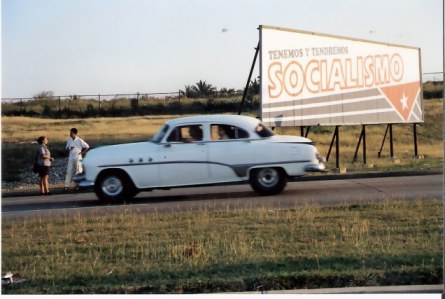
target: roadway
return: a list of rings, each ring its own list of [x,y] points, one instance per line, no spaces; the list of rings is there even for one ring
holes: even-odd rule
[[[426,200],[443,198],[443,174],[428,175],[399,176],[391,177],[374,177],[362,178],[345,176],[339,179],[303,180],[289,183],[281,194],[274,196],[259,196],[251,190],[250,185],[240,185],[182,188],[167,190],[157,190],[149,192],[141,192],[136,197],[121,204],[111,205],[105,205],[100,203],[93,192],[82,191],[69,193],[57,192],[52,196],[37,196],[33,193],[14,194],[16,196],[2,196],[2,221],[31,216],[44,216],[74,214],[93,215],[116,213],[123,211],[154,212],[170,212],[235,208],[259,208],[280,209],[297,208],[302,205],[314,204],[326,206],[365,204],[377,202],[399,200]]]

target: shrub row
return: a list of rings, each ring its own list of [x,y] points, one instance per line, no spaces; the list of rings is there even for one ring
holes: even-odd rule
[[[184,114],[221,113],[235,113],[238,111],[241,101],[237,99],[227,99],[219,100],[207,99],[209,100],[170,101],[144,103],[135,99],[130,99],[127,105],[116,105],[112,101],[100,107],[92,101],[83,105],[73,105],[60,108],[50,102],[45,102],[40,106],[30,101],[25,104],[21,103],[2,103],[2,116],[22,116],[52,118],[77,118],[100,117],[119,117],[143,115],[173,115]],[[259,104],[258,100],[253,100],[249,99],[243,106],[243,112],[255,112],[258,108]]]

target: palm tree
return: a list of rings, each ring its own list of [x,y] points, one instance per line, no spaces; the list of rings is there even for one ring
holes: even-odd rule
[[[195,87],[190,85],[187,85],[186,84],[184,92],[183,90],[180,91],[181,95],[187,98],[193,98],[197,97],[197,94],[195,90]]]
[[[192,86],[199,97],[208,97],[212,95],[215,91],[215,86],[214,88],[211,84],[207,84],[206,81],[199,80],[201,81],[197,82],[195,86]]]
[[[259,94],[260,87],[260,83],[256,78],[255,80],[250,82],[249,88],[249,92],[254,95],[255,95]]]

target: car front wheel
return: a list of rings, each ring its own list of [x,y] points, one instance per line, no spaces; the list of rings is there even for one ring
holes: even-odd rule
[[[262,195],[274,195],[279,193],[283,190],[286,185],[286,181],[285,176],[283,170],[276,168],[262,168],[260,169],[254,169],[252,170],[249,178],[249,182],[253,190]]]
[[[98,176],[95,186],[95,192],[99,199],[104,202],[109,203],[114,203],[122,201],[134,197],[137,193],[137,191],[128,175],[121,171],[107,171]]]

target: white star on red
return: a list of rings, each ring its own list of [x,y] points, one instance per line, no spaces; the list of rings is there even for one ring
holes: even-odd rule
[[[400,101],[402,105],[402,109],[405,110],[407,107],[408,109],[408,104],[407,102],[408,98],[406,97],[404,93],[403,92],[403,96],[401,100]]]

